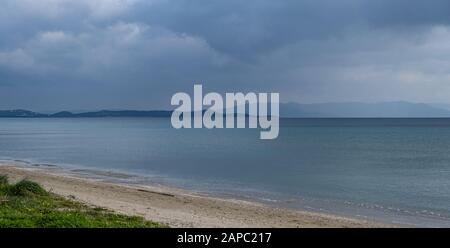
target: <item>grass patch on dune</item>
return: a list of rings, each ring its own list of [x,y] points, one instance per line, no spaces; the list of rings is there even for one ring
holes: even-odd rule
[[[14,184],[9,184],[6,176],[0,175],[0,227],[32,227],[55,228],[123,228],[143,228],[166,227],[166,226],[155,222],[147,221],[141,217],[121,215],[102,208],[94,208],[78,202],[70,200],[64,198],[46,191],[37,183],[27,180],[23,180]]]

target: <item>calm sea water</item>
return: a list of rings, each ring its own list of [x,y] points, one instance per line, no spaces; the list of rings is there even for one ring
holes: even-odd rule
[[[205,193],[234,197],[248,198],[280,206],[299,208],[422,226],[450,226],[450,119],[282,119],[279,139],[273,140],[259,140],[259,130],[243,129],[190,129],[178,130],[172,129],[168,118],[80,118],[76,119],[0,119],[0,159],[23,161],[35,166],[54,166],[92,176],[101,176],[130,183],[161,183],[174,185]]]

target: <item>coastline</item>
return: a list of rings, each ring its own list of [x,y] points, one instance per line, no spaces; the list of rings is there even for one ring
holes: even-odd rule
[[[336,227],[393,227],[393,225],[320,213],[272,207],[261,203],[232,199],[225,199],[217,197],[197,195],[193,192],[181,189],[163,186],[149,185],[125,185],[101,181],[59,173],[49,168],[41,168],[37,169],[7,164],[0,164],[0,174],[7,174],[12,181],[20,180],[26,178],[38,182],[46,189],[61,196],[90,205],[106,208],[123,214],[141,216],[148,220],[164,223],[172,227],[317,227],[321,228]]]

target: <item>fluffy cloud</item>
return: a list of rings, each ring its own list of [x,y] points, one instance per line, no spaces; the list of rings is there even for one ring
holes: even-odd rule
[[[105,68],[138,66],[138,62],[147,61],[164,62],[164,60],[175,59],[169,63],[174,64],[178,61],[187,59],[192,60],[191,64],[201,60],[204,64],[219,65],[227,62],[227,57],[216,52],[201,38],[178,33],[159,27],[152,27],[144,24],[119,22],[104,28],[98,28],[94,27],[89,30],[77,33],[59,30],[45,31],[40,32],[30,39],[25,41],[12,51],[1,52],[3,65],[8,64],[17,68],[22,67],[28,70],[31,64],[39,64],[44,67],[66,70],[67,62],[72,62],[71,71]]]
[[[145,100],[144,107],[149,107],[149,102],[156,106],[167,105],[164,100],[170,96],[169,85],[177,85],[181,88],[187,82],[202,81],[202,73],[207,74],[209,70],[217,70],[226,66],[232,61],[229,57],[214,50],[202,38],[174,32],[162,27],[155,27],[140,23],[117,22],[104,27],[93,26],[81,32],[75,32],[59,30],[40,31],[33,36],[10,49],[5,49],[0,52],[0,74],[7,72],[8,76],[3,76],[3,83],[10,87],[16,85],[18,89],[28,91],[32,89],[36,92],[44,92],[48,94],[63,93],[67,90],[87,92],[85,96],[104,90],[111,91],[111,96],[92,96],[92,102],[108,98],[107,103],[104,107],[123,107],[130,103],[119,101],[127,93],[129,98],[137,98],[138,93],[142,99],[133,99],[140,103]],[[70,94],[64,98],[77,100],[78,96]],[[5,89],[2,93],[10,93],[10,89]],[[137,105],[132,108],[142,108]],[[151,96],[155,96],[152,102]]]

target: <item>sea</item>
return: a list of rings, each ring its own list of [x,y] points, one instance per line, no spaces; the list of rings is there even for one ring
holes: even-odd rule
[[[113,118],[0,118],[0,161],[7,163],[17,163],[34,168],[43,168],[69,172],[96,179],[126,184],[154,184],[171,186],[190,190],[202,195],[209,195],[260,202],[278,207],[306,210],[409,226],[432,227],[450,227],[450,119],[375,118],[359,119],[347,118],[335,119],[331,118],[281,119],[279,138],[272,140],[260,140],[260,129],[173,129],[169,118]]]

